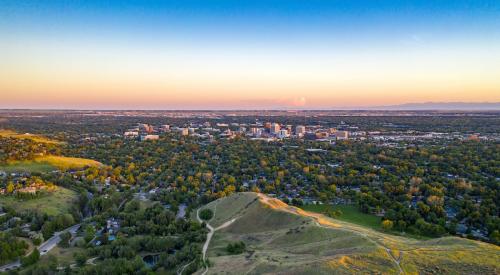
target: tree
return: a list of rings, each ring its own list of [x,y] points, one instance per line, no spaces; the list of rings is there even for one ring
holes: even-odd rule
[[[302,200],[301,199],[293,198],[292,200],[292,204],[296,206],[303,206],[304,204]]]
[[[381,222],[383,223],[381,224],[383,229],[387,231],[392,229],[394,224],[393,221],[389,220],[385,220]]]
[[[39,260],[40,256],[40,254],[37,248],[35,248],[31,254],[25,257],[22,257],[21,259],[21,263],[23,267],[25,267],[34,264]]]
[[[16,239],[10,232],[6,233],[0,232],[0,265],[6,262],[14,259],[25,254],[25,252],[28,246],[24,241]]]
[[[125,204],[125,212],[129,212],[128,213],[138,210],[140,207],[139,201],[135,200],[133,200]]]
[[[67,232],[65,232],[60,234],[60,239],[59,246],[65,248],[69,246],[69,242],[72,236],[71,237],[71,233]]]
[[[85,254],[83,253],[75,253],[74,256],[76,262],[78,266],[82,266],[85,265],[87,258]]]
[[[496,244],[500,244],[500,234],[499,230],[494,230],[490,235],[490,239],[492,242]]]
[[[13,193],[14,189],[14,184],[11,182],[10,181],[7,185],[6,190],[7,193],[9,194]]]
[[[38,246],[39,245],[40,245],[42,241],[41,237],[37,237],[32,240],[34,245]]]
[[[89,225],[85,228],[85,232],[84,239],[86,243],[90,242],[94,237],[96,232],[94,227],[90,225]]]
[[[202,220],[206,220],[206,221],[210,220],[213,216],[213,211],[210,209],[207,208],[200,211],[200,217]]]

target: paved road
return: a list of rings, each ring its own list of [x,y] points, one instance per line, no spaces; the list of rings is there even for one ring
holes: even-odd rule
[[[39,252],[40,250],[40,255],[42,255],[46,254],[57,245],[57,243],[61,240],[60,235],[65,232],[69,232],[73,235],[77,233],[75,232],[80,228],[81,224],[76,224],[64,230],[54,233],[54,236],[49,239],[43,243],[38,247]],[[16,260],[16,261],[0,266],[0,272],[3,272],[17,268],[21,266],[20,260]]]
[[[21,266],[20,260],[17,260],[17,261],[4,265],[0,267],[0,272],[4,272],[10,270],[18,268]]]
[[[44,255],[46,254],[58,244],[60,240],[61,240],[60,235],[65,232],[70,232],[73,236],[82,224],[76,224],[64,230],[54,233],[54,236],[49,239],[43,243],[39,246],[40,255]]]

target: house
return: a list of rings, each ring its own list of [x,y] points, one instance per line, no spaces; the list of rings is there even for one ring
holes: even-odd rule
[[[25,223],[27,224],[24,224],[20,227],[22,231],[26,233],[30,232],[30,230],[31,224],[29,223]]]
[[[111,218],[106,221],[106,231],[110,234],[112,235],[115,234],[119,231],[120,227],[119,221],[118,220],[114,218]]]

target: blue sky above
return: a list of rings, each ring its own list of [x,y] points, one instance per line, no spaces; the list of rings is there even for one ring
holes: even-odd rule
[[[274,0],[230,1],[224,0],[182,1],[3,1],[0,13],[0,29],[7,34],[23,36],[54,36],[59,38],[117,40],[136,38],[157,41],[171,41],[177,42],[204,41],[216,45],[246,43],[286,46],[286,41],[312,45],[337,41],[348,43],[365,42],[388,46],[402,39],[431,39],[436,42],[468,42],[472,38],[488,40],[500,35],[500,1],[445,1],[354,1]]]

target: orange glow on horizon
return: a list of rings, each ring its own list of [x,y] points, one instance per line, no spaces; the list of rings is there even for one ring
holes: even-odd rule
[[[361,55],[356,53],[317,56],[313,54],[287,53],[256,53],[247,56],[234,52],[216,54],[210,53],[184,53],[180,51],[155,51],[143,53],[129,49],[96,47],[88,50],[68,48],[34,48],[27,46],[3,49],[10,53],[0,65],[0,91],[2,95],[2,107],[55,108],[200,108],[324,108],[392,105],[411,102],[500,102],[500,56],[482,52],[467,53],[453,52],[444,55],[440,52],[393,53],[386,51],[375,51]]]

